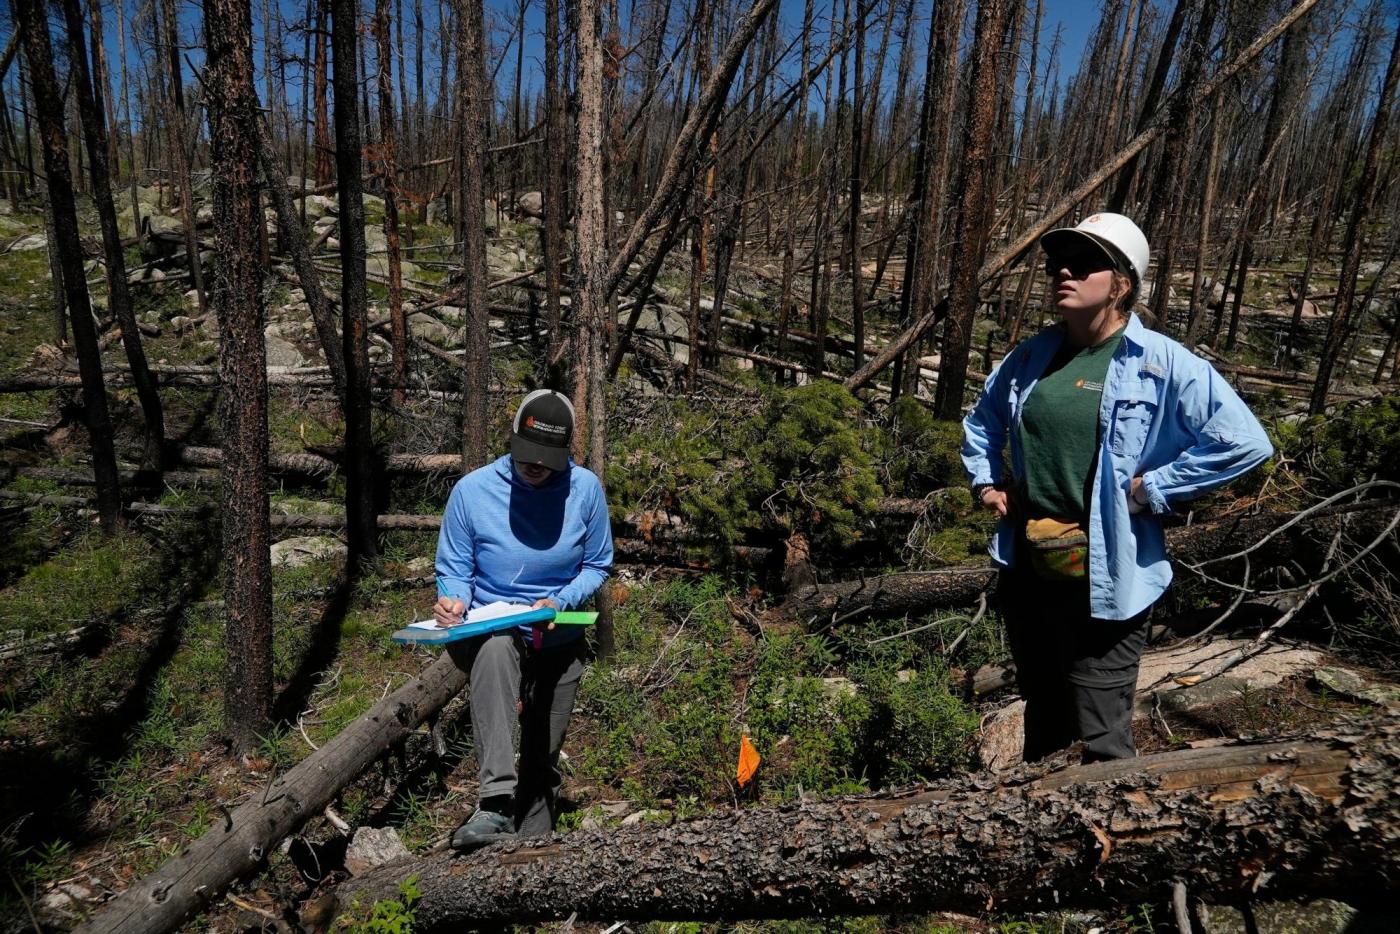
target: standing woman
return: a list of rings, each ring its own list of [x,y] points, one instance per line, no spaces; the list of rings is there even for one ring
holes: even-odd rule
[[[1135,753],[1131,724],[1138,665],[1148,634],[1150,609],[1172,579],[1160,517],[1245,473],[1270,458],[1273,448],[1255,416],[1214,368],[1173,340],[1149,329],[1131,312],[1148,266],[1149,246],[1138,226],[1121,214],[1101,213],[1040,238],[1060,322],[1018,345],[1002,360],[964,423],[963,459],[976,499],[1001,517],[989,550],[1000,570],[998,594],[1026,710],[1024,758],[1030,762],[1083,739],[1085,761],[1132,757]]]
[[[467,610],[499,601],[567,611],[583,605],[606,579],[614,557],[608,510],[599,477],[571,461],[568,452],[576,421],[569,398],[545,389],[526,395],[515,415],[509,453],[461,478],[453,489],[443,518],[436,558],[439,597],[433,613],[440,626],[460,625]],[[555,825],[561,781],[557,763],[583,669],[583,627],[529,627],[484,635],[448,646],[470,675],[470,708],[479,769],[479,807],[451,838],[453,849],[471,849],[510,837],[547,835]]]

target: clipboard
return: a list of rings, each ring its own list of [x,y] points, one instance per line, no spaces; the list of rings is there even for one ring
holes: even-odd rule
[[[505,616],[443,628],[421,628],[412,626],[399,629],[392,634],[391,641],[403,644],[442,645],[485,634],[512,629],[524,625],[554,623],[558,625],[591,625],[595,623],[598,614],[594,612],[572,611],[556,611],[547,607],[543,607]]]

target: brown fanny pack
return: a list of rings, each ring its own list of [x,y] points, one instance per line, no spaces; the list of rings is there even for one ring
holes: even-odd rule
[[[1032,568],[1041,579],[1053,581],[1078,581],[1087,579],[1088,535],[1079,523],[1050,518],[1027,520],[1025,531],[1026,549]]]

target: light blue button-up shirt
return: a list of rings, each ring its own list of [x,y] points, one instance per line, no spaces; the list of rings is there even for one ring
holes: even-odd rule
[[[1164,592],[1172,577],[1160,515],[1253,469],[1271,456],[1274,450],[1259,422],[1225,379],[1207,362],[1173,340],[1148,329],[1133,314],[1108,368],[1099,412],[1100,450],[1094,469],[1089,512],[1089,584],[1091,616],[1107,619],[1129,619],[1147,608]],[[1064,326],[1056,325],[1019,344],[999,364],[964,423],[963,463],[973,485],[1000,483],[1006,474],[1003,450],[1009,445],[1012,476],[1019,487],[1026,480],[1019,428],[1025,402],[1064,339]],[[997,565],[1012,566],[1019,524],[1005,518],[998,525],[989,550]],[[1132,478],[1141,474],[1151,510],[1130,515],[1128,497]]]

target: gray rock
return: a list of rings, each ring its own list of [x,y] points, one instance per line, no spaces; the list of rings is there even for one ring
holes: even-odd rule
[[[629,814],[621,822],[621,826],[625,827],[636,826],[647,820],[655,821],[664,820],[670,816],[668,812],[660,810],[650,809],[646,809]]]
[[[366,225],[365,229],[365,235],[366,249],[369,251],[382,250],[387,249],[387,237],[381,225]]]
[[[36,907],[40,914],[49,918],[64,919],[74,919],[86,913],[97,897],[96,893],[86,886],[76,882],[66,882],[49,891],[41,898]]]
[[[266,365],[270,367],[276,366],[281,367],[295,368],[305,366],[305,361],[298,349],[291,343],[277,334],[269,332],[266,336]]]
[[[529,217],[543,217],[543,204],[542,193],[538,191],[531,191],[520,195],[517,199],[517,208]]]
[[[1393,705],[1400,704],[1400,687],[1374,682],[1351,670],[1335,667],[1320,667],[1313,672],[1314,679],[1335,693],[1371,703],[1382,705]]]
[[[183,237],[183,225],[179,219],[166,215],[150,214],[143,217],[143,225],[148,236]]]
[[[307,221],[317,221],[328,215],[334,215],[338,213],[338,200],[329,196],[312,194],[307,196],[304,200]]]
[[[601,802],[589,808],[579,826],[581,830],[604,830],[614,822],[624,820],[631,811],[631,805],[625,801]]]
[[[407,858],[412,856],[393,828],[360,827],[354,832],[345,857],[346,867],[352,875],[360,875],[374,868],[396,860]]]
[[[10,251],[24,251],[42,249],[47,247],[47,238],[45,233],[36,233],[21,238],[10,245]]]
[[[440,345],[452,345],[461,342],[461,329],[450,327],[427,313],[411,315],[408,320],[409,330],[412,335],[417,338],[427,340]]]
[[[338,222],[338,217],[328,214],[319,218],[314,222],[313,227],[318,233],[328,228],[337,226]]]
[[[201,226],[212,225],[214,217],[213,213],[213,209],[211,205],[202,205],[195,213],[195,220],[196,226]]]
[[[425,217],[426,223],[430,225],[443,225],[452,223],[447,210],[446,200],[442,198],[434,198],[428,202]]]
[[[1212,905],[1206,907],[1206,915],[1210,930],[1216,934],[1245,934],[1250,931],[1268,932],[1272,934],[1368,934],[1400,930],[1400,915],[1393,910],[1361,911],[1345,903],[1328,899],[1320,899],[1306,903],[1289,901],[1255,902],[1252,906],[1252,924],[1239,907]]]
[[[337,539],[329,536],[309,536],[290,538],[274,543],[270,548],[270,561],[272,567],[296,568],[317,561],[343,558],[347,553],[347,546]]]
[[[484,201],[483,222],[483,229],[489,232],[495,232],[498,228],[499,207],[496,201],[488,198]]]

